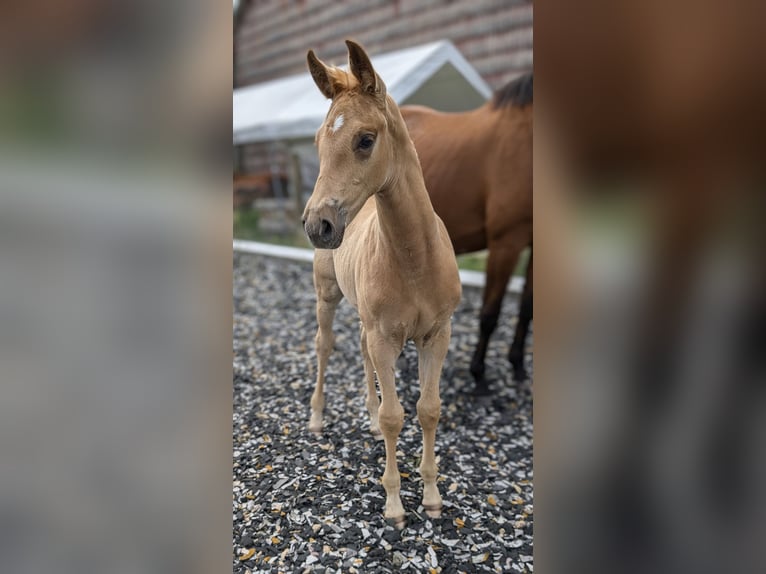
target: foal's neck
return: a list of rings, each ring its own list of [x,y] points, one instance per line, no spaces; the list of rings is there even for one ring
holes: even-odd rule
[[[410,139],[404,123],[397,111],[399,124],[394,134],[395,140],[394,161],[396,173],[389,185],[379,191],[376,195],[377,212],[382,238],[402,265],[421,268],[428,265],[432,259],[430,255],[438,240],[438,226],[436,216],[426,189],[416,151]]]

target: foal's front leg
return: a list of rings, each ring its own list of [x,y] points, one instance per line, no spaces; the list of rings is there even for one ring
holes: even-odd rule
[[[382,482],[387,495],[384,516],[400,529],[405,526],[405,513],[400,497],[400,477],[396,457],[398,437],[403,426],[404,411],[398,399],[395,384],[394,367],[396,359],[401,351],[401,347],[397,348],[391,341],[375,332],[368,331],[367,338],[368,351],[378,377],[381,391],[381,403],[379,409],[379,421],[385,443],[386,457],[385,470],[382,478]]]
[[[367,337],[363,324],[361,327],[360,342],[364,364],[364,369],[367,388],[366,404],[370,418],[370,431],[376,440],[381,440],[383,437],[380,427],[379,420],[379,413],[380,403],[376,388],[374,367],[368,351],[367,342]]]
[[[323,426],[323,412],[325,403],[324,392],[324,379],[326,366],[334,344],[334,338],[332,327],[336,309],[342,297],[342,293],[335,280],[334,275],[322,269],[315,262],[314,278],[317,300],[316,312],[318,325],[315,341],[317,358],[317,376],[315,388],[311,398],[311,415],[309,425],[309,430],[315,433],[321,433]]]
[[[417,342],[419,358],[420,397],[417,403],[417,410],[419,421],[423,430],[423,453],[419,469],[424,483],[422,504],[427,514],[433,518],[440,517],[442,508],[442,501],[436,481],[438,469],[435,460],[435,440],[436,430],[440,416],[441,401],[439,391],[440,378],[443,365],[448,350],[451,328],[448,322],[440,331],[428,339]]]

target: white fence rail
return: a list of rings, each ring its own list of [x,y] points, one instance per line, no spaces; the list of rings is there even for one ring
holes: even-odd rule
[[[233,250],[241,252],[270,256],[298,261],[312,262],[314,250],[292,247],[282,246],[258,242],[239,240],[235,239],[233,242]],[[484,272],[465,270],[459,270],[461,282],[464,286],[477,287],[481,288],[485,286],[486,276]],[[524,278],[513,276],[508,285],[508,291],[514,293],[519,294],[522,292],[524,284]]]

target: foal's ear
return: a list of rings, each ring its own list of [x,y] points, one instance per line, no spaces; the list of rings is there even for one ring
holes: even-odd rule
[[[345,41],[348,48],[349,56],[349,64],[351,72],[356,77],[360,84],[362,91],[375,95],[385,101],[386,88],[384,83],[374,70],[370,60],[363,48],[358,44],[350,40]]]
[[[332,99],[334,95],[334,87],[326,66],[322,61],[318,59],[312,50],[309,50],[307,54],[308,67],[312,77],[322,94],[329,99]]]

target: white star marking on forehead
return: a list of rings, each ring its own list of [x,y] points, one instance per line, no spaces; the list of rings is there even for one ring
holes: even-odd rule
[[[334,133],[343,126],[344,122],[344,118],[343,114],[339,114],[335,119],[333,123],[329,128],[332,134],[333,133]]]

